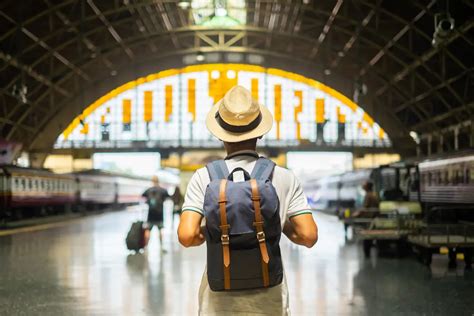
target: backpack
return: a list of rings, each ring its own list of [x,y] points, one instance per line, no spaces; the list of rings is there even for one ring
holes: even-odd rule
[[[210,163],[206,166],[211,180],[206,189],[204,201],[204,213],[206,220],[206,228],[204,232],[207,246],[207,275],[210,288],[215,291],[254,289],[274,286],[280,284],[283,278],[283,269],[279,244],[282,231],[279,210],[279,200],[271,180],[275,163],[261,156],[257,161],[251,175],[245,170],[239,167],[229,173],[224,160],[218,160]],[[243,172],[245,181],[234,182],[234,174],[238,171]]]

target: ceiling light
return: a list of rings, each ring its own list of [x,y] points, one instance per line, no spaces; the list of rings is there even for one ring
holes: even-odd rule
[[[204,54],[200,52],[200,54],[199,52],[196,56],[196,60],[199,62],[201,62],[205,60],[205,58]]]
[[[325,69],[324,72],[325,75],[330,75],[331,74],[331,70],[329,69]]]
[[[236,77],[236,72],[234,70],[231,70],[227,71],[227,78],[230,79],[235,79]]]
[[[420,143],[420,139],[418,134],[416,134],[418,133],[414,131],[410,131],[409,134],[416,143],[418,144]]]
[[[188,9],[191,5],[192,4],[188,1],[179,1],[177,5],[182,9],[184,10]]]
[[[116,76],[118,72],[116,70],[112,70],[110,73],[111,76]]]
[[[227,10],[225,8],[219,7],[215,9],[215,15],[219,17],[223,17],[227,16]]]
[[[220,72],[217,70],[213,70],[211,73],[211,78],[215,80],[219,78],[220,76]]]

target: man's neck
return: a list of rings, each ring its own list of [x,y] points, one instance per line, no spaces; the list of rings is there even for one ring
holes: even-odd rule
[[[238,147],[234,148],[230,148],[225,151],[227,151],[227,155],[231,155],[236,153],[239,152],[245,151],[252,152],[256,152],[256,148],[243,147],[239,148]]]

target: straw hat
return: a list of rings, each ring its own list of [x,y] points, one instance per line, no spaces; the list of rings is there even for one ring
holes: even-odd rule
[[[266,106],[260,104],[252,98],[250,91],[241,86],[235,86],[226,93],[224,97],[213,106],[207,116],[206,121],[206,125],[208,129],[214,136],[223,141],[228,142],[239,142],[262,136],[272,129],[273,118]]]

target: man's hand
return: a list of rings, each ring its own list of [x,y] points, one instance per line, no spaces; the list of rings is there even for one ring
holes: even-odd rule
[[[283,232],[291,241],[297,244],[306,246],[306,247],[310,248],[317,242],[318,238],[318,231],[317,226],[311,214],[302,214],[297,216],[293,217],[286,221],[284,225]]]
[[[201,227],[202,215],[196,212],[192,211],[185,211],[181,213],[179,226],[177,231],[178,235],[179,242],[185,247],[199,246],[206,240],[201,232]]]

